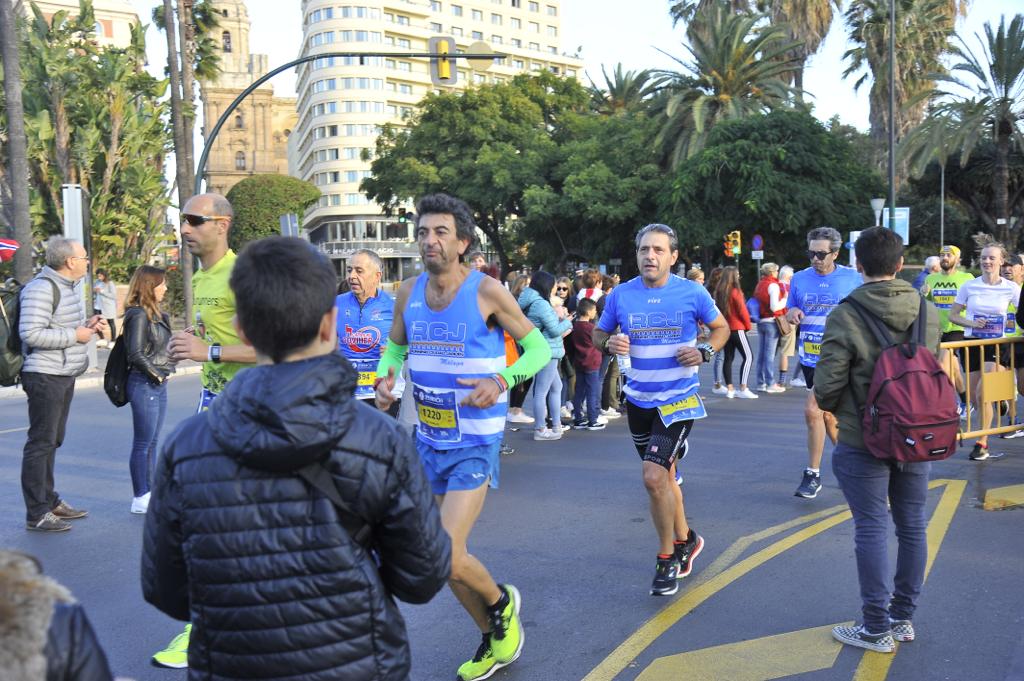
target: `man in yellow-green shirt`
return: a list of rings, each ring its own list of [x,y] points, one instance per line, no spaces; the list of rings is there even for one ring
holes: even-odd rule
[[[233,218],[233,208],[225,197],[213,192],[194,196],[188,200],[181,212],[181,234],[191,253],[200,260],[201,269],[193,275],[194,325],[185,330],[174,333],[169,346],[171,358],[176,361],[188,359],[203,363],[201,394],[198,407],[199,412],[205,411],[231,379],[246,365],[256,363],[254,348],[243,344],[237,335],[233,320],[235,313],[235,298],[229,284],[236,253],[229,249],[227,237]],[[186,668],[191,624],[166,647],[153,656],[153,662],[161,667]]]
[[[962,284],[975,278],[971,273],[959,270],[961,251],[956,245],[944,245],[940,251],[940,271],[927,276],[922,292],[937,308],[940,320],[941,342],[964,341],[964,329],[952,323],[948,320],[950,309]],[[965,401],[963,373],[959,362],[953,361],[952,356],[948,350],[940,350],[939,361],[953,382],[962,402]]]

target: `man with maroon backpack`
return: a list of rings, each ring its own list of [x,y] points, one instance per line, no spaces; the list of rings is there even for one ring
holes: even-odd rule
[[[863,623],[858,626],[836,626],[832,635],[842,643],[884,653],[895,651],[895,641],[912,641],[915,635],[912,620],[924,577],[927,556],[925,507],[930,464],[917,458],[945,459],[955,449],[956,415],[954,390],[934,359],[940,342],[939,313],[909,283],[894,277],[903,265],[901,238],[892,231],[878,227],[863,231],[856,243],[857,268],[865,281],[827,318],[813,390],[820,408],[835,414],[839,424],[838,442],[832,455],[833,470],[851,510],[855,526],[855,550],[862,603]],[[894,584],[890,581],[887,551],[888,499],[898,539],[898,556]],[[892,381],[881,391],[875,367],[892,361],[908,369],[907,380]],[[896,441],[882,442],[882,430],[874,427],[873,421],[896,419],[907,434]],[[893,410],[891,389],[902,390],[903,408]],[[950,414],[951,424],[932,427]],[[925,398],[932,403],[914,407]]]

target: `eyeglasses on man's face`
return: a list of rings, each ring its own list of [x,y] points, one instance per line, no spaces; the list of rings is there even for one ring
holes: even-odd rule
[[[822,251],[818,251],[808,250],[807,255],[810,260],[820,260],[824,261],[829,255],[839,252],[836,250]]]
[[[75,260],[79,260],[90,261],[90,257],[88,256],[70,256],[69,259]]]
[[[211,215],[201,215],[182,213],[181,216],[182,221],[185,222],[191,226],[196,227],[203,225],[205,222],[222,219],[230,219],[229,216]]]

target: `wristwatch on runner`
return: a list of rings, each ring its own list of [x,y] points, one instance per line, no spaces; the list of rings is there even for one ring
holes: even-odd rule
[[[714,355],[715,355],[715,351],[711,344],[706,342],[696,344],[696,347],[701,353],[704,362],[710,362]]]

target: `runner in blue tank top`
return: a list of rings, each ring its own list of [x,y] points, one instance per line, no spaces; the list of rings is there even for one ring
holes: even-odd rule
[[[815,499],[821,487],[820,468],[827,429],[834,443],[837,426],[833,415],[819,408],[813,394],[814,368],[817,364],[827,316],[850,293],[862,283],[862,277],[855,269],[835,264],[842,241],[838,231],[830,227],[819,227],[810,231],[807,236],[808,249],[807,254],[812,266],[793,275],[789,296],[787,317],[791,323],[800,325],[797,341],[798,354],[808,393],[805,409],[805,419],[808,430],[808,464],[795,496]]]
[[[464,681],[483,678],[518,658],[525,640],[520,618],[521,596],[511,584],[498,585],[481,562],[467,552],[467,539],[483,507],[488,485],[498,487],[498,455],[504,429],[508,390],[530,377],[550,361],[550,345],[525,317],[514,298],[498,281],[464,265],[463,259],[475,239],[472,212],[463,201],[443,194],[422,197],[417,205],[416,239],[427,272],[403,283],[397,295],[396,310],[387,346],[377,368],[376,399],[379,409],[391,406],[393,385],[407,354],[418,420],[417,447],[441,511],[443,525],[452,539],[452,571],[448,584],[482,631],[482,641],[473,657],[458,668],[458,677]],[[525,350],[512,367],[506,367],[503,330],[508,332]]]
[[[382,262],[377,253],[367,249],[359,249],[347,259],[346,272],[350,291],[336,296],[335,305],[338,309],[337,332],[340,353],[351,362],[357,373],[357,384],[354,395],[359,400],[373,400],[377,365],[386,345],[393,319],[394,299],[380,288],[382,272]],[[400,377],[396,382],[394,393],[396,400],[389,409],[389,414],[397,418],[404,382]]]
[[[642,228],[636,237],[637,260],[641,275],[613,289],[593,334],[595,346],[616,355],[629,355],[630,365],[625,389],[628,423],[635,447],[641,457],[644,483],[649,495],[652,519],[660,541],[651,595],[672,595],[679,589],[677,580],[690,574],[694,560],[703,549],[704,541],[687,523],[681,487],[675,484],[676,459],[686,455],[686,440],[694,420],[706,416],[699,394],[698,368],[726,343],[730,334],[727,322],[706,290],[695,282],[670,274],[679,254],[676,233],[667,225],[653,224]],[[711,328],[710,342],[697,344],[700,323]]]

